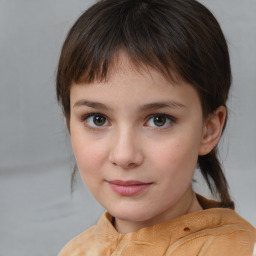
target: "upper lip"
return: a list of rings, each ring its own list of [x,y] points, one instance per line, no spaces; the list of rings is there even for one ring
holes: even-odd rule
[[[140,185],[151,184],[151,183],[139,181],[137,180],[129,180],[125,181],[121,180],[111,180],[107,182],[109,182],[109,183],[122,186],[136,185]]]

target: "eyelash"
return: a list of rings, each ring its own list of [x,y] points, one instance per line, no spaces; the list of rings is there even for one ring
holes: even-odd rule
[[[97,116],[105,118],[105,120],[107,120],[109,122],[107,117],[104,115],[100,113],[90,113],[83,115],[81,118],[81,122],[85,122],[86,123],[85,125],[89,128],[93,130],[96,130],[101,129],[107,125],[97,126],[96,125],[94,126],[88,124],[88,119],[91,117],[95,117]]]
[[[176,121],[176,117],[175,119],[174,117],[164,113],[156,113],[151,115],[146,119],[146,123],[148,123],[152,118],[159,117],[163,117],[167,120],[165,121],[169,121],[170,122],[168,126],[167,127],[163,127],[165,124],[162,126],[158,127],[154,127],[150,126],[154,129],[164,129],[168,128],[173,125]]]
[[[154,127],[150,125],[145,125],[148,127],[150,127],[154,129],[164,129],[168,128],[174,124],[177,120],[174,117],[167,114],[161,113],[154,113],[156,114],[152,114],[146,118],[146,122],[144,123],[147,123],[152,119],[156,117],[164,117],[165,119],[165,121],[169,121],[169,123],[167,127],[163,127],[166,123],[162,126],[157,127],[157,126]],[[108,123],[110,122],[108,118],[103,114],[99,113],[90,113],[83,115],[81,118],[81,122],[86,122],[85,126],[86,125],[89,129],[95,130],[102,129],[107,126],[109,125],[107,124],[106,126],[105,124],[98,126],[97,125],[93,126],[89,124],[87,120],[91,117],[97,117],[95,116],[103,117]]]

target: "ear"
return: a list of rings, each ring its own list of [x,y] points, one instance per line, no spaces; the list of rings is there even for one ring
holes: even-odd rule
[[[199,155],[205,155],[211,152],[211,151],[217,144],[221,136],[225,122],[226,118],[226,107],[222,106],[221,106],[216,109],[216,111],[207,118],[204,124],[203,131],[203,135],[201,143],[199,150]]]

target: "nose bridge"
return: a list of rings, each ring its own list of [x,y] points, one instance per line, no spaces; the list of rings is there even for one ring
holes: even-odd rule
[[[139,144],[139,135],[137,131],[133,127],[129,126],[125,125],[127,126],[120,127],[116,132],[114,135],[113,141],[112,148],[110,155],[112,163],[121,167],[125,169],[140,165],[142,163],[143,159],[141,148]]]

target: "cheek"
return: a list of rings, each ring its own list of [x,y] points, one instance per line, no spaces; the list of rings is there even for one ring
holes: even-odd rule
[[[73,142],[72,144],[75,157],[79,172],[82,179],[84,183],[91,193],[97,198],[98,189],[98,185],[102,182],[103,177],[102,172],[102,168],[105,156],[103,150],[102,145],[98,145],[94,143],[88,143],[90,142],[86,141],[85,145],[81,139],[77,142]]]
[[[170,140],[163,143],[159,147],[155,147],[154,154],[152,154],[152,159],[154,159],[154,164],[159,167],[155,169],[162,170],[161,174],[164,176],[172,176],[173,178],[177,177],[177,179],[180,177],[192,177],[196,166],[198,154],[194,144],[192,141],[190,142],[181,137],[180,138],[176,137],[175,141]]]
[[[72,136],[71,134],[71,141],[73,150],[79,170],[82,176],[86,175],[90,173],[95,173],[95,171],[99,170],[100,167],[103,163],[106,157],[106,150],[103,146],[102,143],[97,143],[97,141],[91,141],[91,139],[81,135],[78,133],[73,133],[76,135]]]
[[[163,187],[164,191],[163,196],[165,196],[166,202],[180,198],[185,192],[191,184],[197,161],[197,155],[193,149],[193,148],[188,145],[184,145],[184,143],[175,143],[171,147],[167,147],[161,151],[159,153],[156,157],[156,161],[161,162],[161,166],[157,166],[162,170],[158,173],[159,182],[163,181]]]

